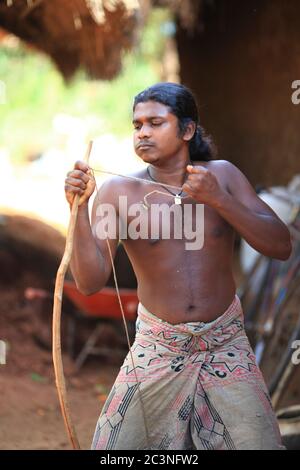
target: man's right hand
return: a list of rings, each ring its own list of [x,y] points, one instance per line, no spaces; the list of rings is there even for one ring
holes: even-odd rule
[[[81,161],[77,161],[74,166],[74,169],[68,173],[65,182],[65,195],[68,202],[72,207],[75,195],[78,194],[80,195],[79,206],[87,202],[94,191],[96,185],[95,180],[89,167],[85,162]]]

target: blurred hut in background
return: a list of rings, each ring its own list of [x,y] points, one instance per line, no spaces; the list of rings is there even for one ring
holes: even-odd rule
[[[287,183],[300,168],[299,162],[300,142],[298,131],[300,124],[300,105],[293,105],[291,98],[293,92],[292,83],[300,77],[299,72],[300,58],[300,30],[299,26],[300,4],[297,0],[247,0],[242,2],[238,0],[190,0],[184,1],[160,0],[152,3],[162,5],[169,5],[174,10],[177,21],[176,41],[179,55],[181,82],[191,87],[197,95],[200,107],[200,115],[202,123],[213,136],[219,149],[219,156],[236,164],[244,171],[253,184],[274,185]]]

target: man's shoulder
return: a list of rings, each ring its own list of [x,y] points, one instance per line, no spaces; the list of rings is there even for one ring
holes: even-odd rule
[[[131,181],[138,181],[138,179],[145,178],[146,174],[146,171],[147,170],[143,169],[141,170],[129,173],[119,174],[114,174],[110,177],[105,180],[102,184],[102,186],[119,186],[127,183]]]
[[[220,159],[216,160],[211,160],[208,162],[207,163],[207,168],[210,169],[214,169],[220,171],[227,171],[225,172],[231,171],[235,171],[237,168],[234,164],[227,160],[223,159]]]
[[[236,175],[241,172],[240,171],[234,164],[227,160],[223,159],[220,159],[216,160],[211,160],[207,162],[194,162],[195,165],[199,165],[204,167],[208,170],[217,175],[226,177],[227,176],[231,176]]]
[[[245,181],[245,177],[241,171],[234,164],[227,160],[223,159],[216,160],[212,160],[208,162],[205,162],[204,167],[215,175],[220,183],[229,190],[235,183],[243,183]],[[198,162],[195,162],[197,166]],[[201,165],[201,161],[199,164]]]
[[[138,170],[140,171],[132,172],[127,174],[121,175],[114,175],[106,179],[101,185],[98,190],[97,197],[97,201],[102,201],[108,199],[111,203],[113,200],[117,200],[118,196],[123,195],[129,195],[131,192],[136,191],[141,183],[140,180],[146,178],[146,170]]]
[[[146,171],[147,170],[143,169],[141,170],[129,173],[122,175],[115,175],[105,180],[102,185],[103,187],[110,188],[119,189],[131,187],[134,183],[139,183],[141,179],[146,179]]]
[[[146,168],[143,168],[143,169],[125,175],[125,179],[128,176],[130,181],[130,177],[141,179],[146,179],[147,175],[147,171]]]

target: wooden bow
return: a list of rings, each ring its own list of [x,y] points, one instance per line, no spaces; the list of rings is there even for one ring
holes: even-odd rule
[[[56,278],[54,295],[53,316],[53,359],[56,383],[61,409],[67,433],[73,449],[80,450],[80,447],[74,426],[71,418],[69,404],[67,398],[66,386],[63,368],[61,349],[61,313],[64,279],[72,256],[74,232],[76,223],[80,196],[77,194],[73,200],[70,219],[67,233],[65,249],[62,260],[58,269]],[[125,315],[120,295],[112,253],[108,239],[106,239],[107,246],[112,267],[116,290],[118,298],[123,321],[133,369],[138,390],[144,423],[146,440],[149,449],[150,447],[150,436],[147,423],[144,402],[137,375],[134,358],[133,357]],[[88,164],[93,142],[90,140],[84,160]]]
[[[80,450],[80,447],[74,426],[71,418],[69,404],[67,399],[67,395],[65,379],[63,367],[61,348],[61,317],[63,290],[65,276],[71,259],[73,247],[74,232],[76,224],[78,211],[78,206],[80,197],[77,193],[72,204],[70,219],[67,232],[65,250],[59,267],[57,273],[55,285],[53,311],[53,339],[52,348],[56,385],[63,417],[66,428],[71,443],[74,450]],[[91,140],[88,145],[84,160],[87,164],[89,162],[89,158],[92,148],[93,143]]]

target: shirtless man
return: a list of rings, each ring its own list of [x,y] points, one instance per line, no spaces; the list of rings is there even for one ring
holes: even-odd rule
[[[135,360],[134,368],[129,354],[126,358],[97,423],[93,444],[94,449],[221,449],[225,448],[250,449],[281,448],[280,436],[266,388],[243,328],[243,316],[232,272],[232,260],[235,232],[239,233],[253,248],[267,256],[286,261],[291,251],[290,232],[268,205],[259,199],[247,179],[233,164],[223,160],[214,160],[209,140],[205,137],[198,123],[198,110],[193,96],[187,88],[176,84],[164,83],[153,86],[136,96],[133,109],[134,145],[137,154],[149,167],[133,175],[138,178],[161,183],[161,187],[116,176],[103,184],[95,199],[90,223],[88,212],[88,201],[95,188],[94,181],[88,176],[89,166],[82,162],[77,162],[74,169],[67,174],[65,190],[67,199],[71,206],[75,194],[80,194],[80,204],[74,240],[74,250],[71,267],[78,289],[87,295],[97,292],[106,284],[111,271],[111,265],[105,237],[99,236],[99,206],[110,203],[119,215],[119,196],[127,196],[128,206],[142,201],[146,194],[157,189],[168,194],[168,198],[157,192],[146,198],[150,206],[155,203],[173,204],[175,192],[163,184],[181,187],[181,206],[204,204],[204,244],[200,250],[186,250],[185,239],[123,239],[124,245],[137,277],[139,305],[136,339],[132,347]],[[119,233],[114,237],[108,238],[114,256],[119,240]],[[133,219],[129,215],[127,225]]]

